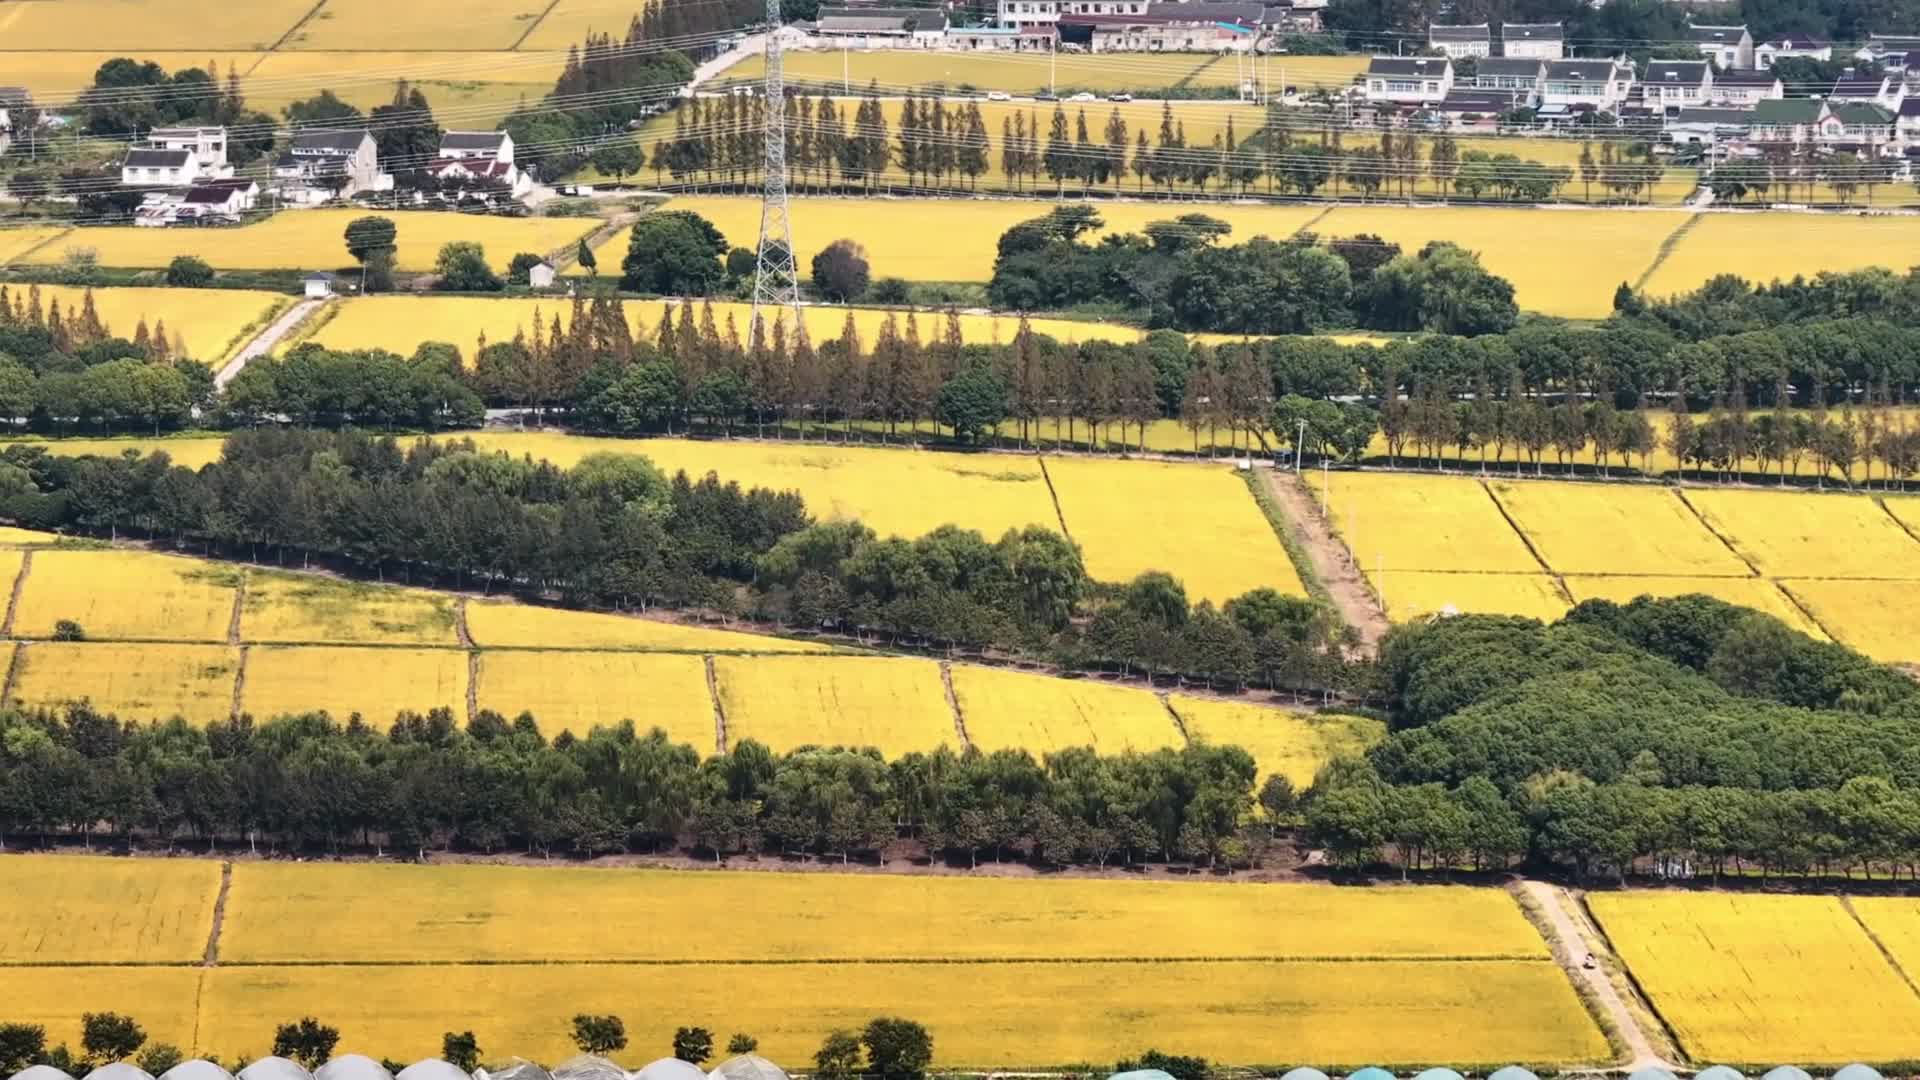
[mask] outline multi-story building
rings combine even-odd
[[[1831,42],[1823,38],[1800,34],[1776,35],[1756,44],[1754,51],[1755,66],[1762,69],[1770,69],[1777,60],[1789,58],[1803,58],[1821,61],[1831,61],[1833,53]]]
[[[1365,95],[1368,101],[1407,104],[1436,103],[1444,99],[1453,87],[1454,74],[1451,59],[1446,57],[1397,57],[1375,56],[1370,61],[1365,77]]]
[[[1656,60],[1649,62],[1642,84],[1642,100],[1646,107],[1655,111],[1700,107],[1708,103],[1713,87],[1712,66],[1706,61],[1684,61]]]
[[[1501,26],[1501,41],[1502,55],[1509,58],[1526,58],[1546,60],[1558,60],[1564,57],[1564,30],[1562,22],[1537,24],[1506,23]]]
[[[1542,108],[1563,111],[1583,109],[1615,111],[1629,99],[1635,84],[1633,65],[1622,60],[1597,59],[1593,60],[1562,60],[1549,62],[1542,80],[1539,97]]]
[[[1906,97],[1905,81],[1885,72],[1874,74],[1849,68],[1844,70],[1828,93],[1828,98],[1836,107],[1843,102],[1864,102],[1876,104],[1891,111],[1897,111]]]
[[[1754,41],[1746,26],[1700,25],[1689,26],[1689,37],[1702,56],[1712,61],[1722,70],[1740,67],[1752,67],[1754,60]]]
[[[1756,143],[1778,143],[1802,145],[1812,141],[1829,114],[1827,103],[1819,98],[1796,97],[1760,101],[1753,107],[1750,124],[1750,139]]]
[[[227,161],[228,132],[221,126],[155,128],[150,131],[145,145],[130,148],[121,168],[121,184],[127,186],[185,188],[199,181],[231,178],[234,169]]]
[[[1482,60],[1477,63],[1473,84],[1475,90],[1512,93],[1520,96],[1522,105],[1532,106],[1538,103],[1541,83],[1549,62],[1538,59],[1496,57]]]
[[[1747,108],[1763,100],[1778,99],[1784,97],[1783,82],[1769,70],[1740,68],[1721,72],[1713,77],[1711,100],[1724,105]]]
[[[1428,44],[1431,50],[1442,53],[1451,59],[1477,58],[1491,55],[1491,33],[1489,23],[1468,25],[1429,25]]]
[[[370,132],[362,128],[303,132],[295,135],[289,147],[274,163],[273,176],[282,198],[298,203],[316,203],[337,196],[349,196],[361,190],[380,190],[391,187],[392,177],[379,171],[377,146]]]

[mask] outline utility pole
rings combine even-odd
[[[763,317],[778,321],[783,308],[792,319],[794,333],[803,334],[786,178],[786,125],[781,33],[780,0],[766,0],[767,32],[765,45],[763,199],[749,336],[762,327]]]

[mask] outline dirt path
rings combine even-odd
[[[297,302],[239,351],[215,376],[216,388],[223,388],[234,379],[250,360],[267,354],[322,306],[325,301],[308,299]]]
[[[1598,1003],[1627,1049],[1630,1060],[1623,1067],[1631,1072],[1650,1066],[1674,1070],[1676,1066],[1662,1058],[1652,1045],[1634,1012],[1630,1010],[1613,983],[1608,968],[1618,962],[1605,953],[1596,936],[1584,934],[1570,907],[1574,902],[1561,888],[1549,882],[1526,880],[1519,886],[1535,903],[1548,924],[1550,946],[1555,958],[1575,981],[1585,988],[1589,999]],[[1585,963],[1589,955],[1595,959],[1595,965],[1589,968]]]
[[[1359,633],[1361,651],[1371,656],[1390,625],[1382,607],[1367,586],[1346,545],[1335,536],[1326,517],[1297,474],[1277,468],[1262,470],[1272,496],[1296,528],[1296,535],[1304,547],[1317,577],[1327,590],[1344,621]]]

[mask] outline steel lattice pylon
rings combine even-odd
[[[767,0],[767,26],[765,46],[763,200],[753,300],[749,332],[761,328],[763,317],[779,320],[781,309],[785,309],[796,332],[803,332],[800,316],[797,271],[793,250],[786,176],[786,105],[780,36],[781,24],[780,0]]]

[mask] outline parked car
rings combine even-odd
[[[1079,92],[1066,99],[1071,102],[1093,102],[1098,100],[1097,96],[1090,92]]]
[[[1011,93],[995,90],[997,91],[991,91],[986,95],[988,101],[1011,101]]]
[[[1060,100],[1055,94],[1048,92],[1042,92],[1034,95],[1035,102],[1056,102]]]
[[[1132,95],[1128,93],[1116,93],[1109,95],[1108,100],[1115,103],[1129,103],[1134,100]]]

